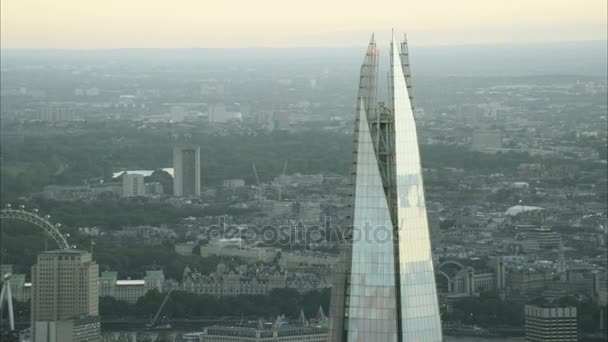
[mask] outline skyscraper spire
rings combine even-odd
[[[360,80],[358,93],[357,104],[361,104],[360,100],[363,100],[363,107],[368,118],[375,112],[376,102],[377,83],[378,61],[378,52],[375,41],[374,34],[372,34],[361,68],[360,75]]]
[[[375,106],[378,58],[373,35],[361,69],[355,128],[353,169],[352,173],[353,191],[351,203],[351,228],[341,252],[337,267],[330,311],[331,342],[360,341],[400,341],[439,342],[442,338],[426,212],[418,143],[411,99],[406,75],[409,71],[409,58],[405,41],[397,45],[393,34],[390,53],[389,86],[389,108]]]
[[[403,40],[400,45],[400,56],[403,74],[405,78],[411,106],[413,111],[414,108],[413,103],[412,85],[411,80],[411,74],[409,58],[409,52],[407,40],[407,36],[404,32]]]

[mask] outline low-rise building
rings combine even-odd
[[[200,340],[202,342],[226,342],[230,341],[251,342],[296,342],[300,341],[313,342],[323,342],[327,341],[328,335],[328,328],[320,326],[284,326],[273,328],[257,327],[259,328],[237,327],[227,327],[216,326],[205,328]]]
[[[61,201],[68,201],[85,200],[93,198],[93,192],[89,186],[74,186],[52,185],[48,185],[43,188],[42,196],[45,198]]]
[[[245,181],[242,179],[229,179],[223,181],[223,186],[229,188],[235,189],[236,188],[244,187],[245,185]]]
[[[261,261],[264,262],[269,262],[273,260],[277,253],[281,251],[279,248],[262,248],[258,247],[248,248],[241,248],[230,246],[226,246],[218,244],[201,246],[200,251],[200,255],[203,257],[215,256],[234,257],[240,258],[246,261],[253,262]]]
[[[193,255],[194,249],[197,245],[195,242],[188,242],[184,243],[177,243],[174,245],[174,249],[177,254],[186,256]]]
[[[559,248],[562,243],[562,239],[560,234],[547,228],[539,228],[533,230],[529,232],[523,233],[528,241],[532,240],[537,241],[540,248]]]
[[[437,269],[438,281],[438,287],[442,295],[449,298],[476,296],[483,292],[497,290],[500,286],[500,282],[497,278],[498,269],[492,269],[482,262],[468,262],[464,260],[459,261],[455,260],[448,260],[441,263]]]
[[[549,275],[543,272],[532,269],[522,269],[520,270],[509,270],[507,274],[506,281],[507,292],[518,292],[534,294],[539,292],[546,286],[549,276]]]
[[[91,185],[91,190],[93,194],[93,195],[98,196],[104,194],[111,194],[117,196],[122,196],[123,190],[123,188],[122,183],[118,182],[104,182],[106,183]]]
[[[256,262],[260,261],[266,263],[270,262],[276,258],[278,253],[281,253],[281,257],[284,261],[287,267],[303,265],[334,266],[337,260],[336,256],[319,253],[305,252],[300,253],[292,252],[282,252],[280,248],[268,247],[252,247],[254,248],[244,247],[229,246],[218,244],[200,246],[200,253],[201,257],[216,256],[233,257],[240,258],[248,262]]]
[[[262,295],[269,294],[272,290],[282,288],[293,288],[300,292],[305,292],[327,288],[331,286],[330,274],[306,272],[285,272],[273,267],[268,267],[253,265],[242,265],[235,269],[230,269],[226,264],[219,264],[215,272],[208,274],[204,274],[194,271],[187,267],[184,272],[181,284],[179,286],[182,291],[215,296],[219,297],[226,296],[249,295]]]
[[[144,186],[145,194],[149,196],[159,195],[163,195],[164,194],[164,190],[163,185],[159,182],[148,182],[150,183],[145,183]]]
[[[147,271],[144,279],[131,279],[121,280],[117,279],[117,272],[113,271],[103,271],[99,279],[100,296],[106,296],[130,303],[135,303],[140,298],[144,296],[150,290],[155,289],[162,292],[165,278],[163,271]]]

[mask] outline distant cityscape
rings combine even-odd
[[[335,282],[353,221],[353,133],[360,122],[356,92],[359,61],[301,60],[272,65],[255,60],[171,63],[121,61],[120,56],[57,63],[33,57],[3,59],[1,97],[2,222],[0,278],[2,282],[1,313],[2,341],[218,341],[328,341],[336,319],[330,298],[338,287]],[[412,112],[416,121],[429,235],[429,284],[435,283],[438,334],[446,341],[480,338],[521,341],[604,341],[607,337],[608,273],[607,164],[608,87],[605,75],[434,75],[416,74],[416,64],[404,75],[413,92]],[[391,109],[392,94],[377,108]]]

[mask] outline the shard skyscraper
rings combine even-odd
[[[376,103],[379,53],[372,35],[361,70],[356,113],[352,177],[351,226],[344,234],[345,240],[336,270],[330,310],[330,342],[437,342],[442,341],[442,335],[426,211],[419,150],[411,96],[407,42],[396,43],[394,37],[391,45],[388,87],[389,93],[387,105]]]

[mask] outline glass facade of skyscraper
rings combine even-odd
[[[406,42],[396,47],[393,39],[389,77],[389,107],[375,105],[378,61],[378,52],[373,36],[361,70],[355,133],[353,171],[352,226],[345,234],[345,241],[337,268],[336,283],[332,294],[330,330],[332,342],[345,341],[363,342],[372,341],[416,341],[440,342],[442,337],[431,250],[417,137],[409,88],[409,66]]]

